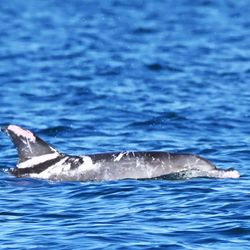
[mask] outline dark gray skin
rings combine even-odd
[[[17,167],[10,170],[10,173],[18,177],[30,177],[54,180],[83,181],[93,181],[127,179],[184,178],[202,177],[219,178],[239,178],[239,173],[235,170],[231,169],[225,170],[216,168],[216,166],[209,161],[199,156],[191,154],[160,152],[129,152],[107,153],[78,156],[71,156],[60,153],[48,144],[29,131],[14,125],[10,125],[1,129],[8,134],[17,149],[19,157]]]

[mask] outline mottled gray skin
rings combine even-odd
[[[117,153],[110,153],[89,155],[89,156],[95,164],[100,164],[101,167],[98,171],[92,170],[84,173],[83,179],[87,180],[89,179],[102,180],[109,179],[107,180],[126,179],[143,179],[165,177],[167,178],[170,174],[176,173],[180,173],[184,171],[193,170],[202,170],[202,172],[206,172],[211,170],[215,170],[216,168],[213,164],[206,160],[198,156],[190,154],[169,153],[163,152],[127,152],[121,153],[119,152]],[[115,160],[122,154],[121,160]]]
[[[166,178],[188,178],[199,177],[222,178],[238,178],[240,174],[236,171],[231,169],[225,170],[219,169],[209,161],[199,156],[190,154],[159,152],[125,152],[96,154],[80,156],[71,156],[60,153],[48,144],[30,132],[14,125],[10,125],[1,129],[9,135],[17,149],[19,157],[17,167],[10,170],[10,173],[18,177],[31,177],[55,180],[86,181],[93,181],[127,179],[143,179]]]

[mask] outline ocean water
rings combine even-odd
[[[17,124],[29,129],[61,151],[70,154],[78,154],[132,150],[139,151],[150,150],[195,153],[212,161],[221,168],[236,168],[241,174],[240,179],[206,179],[202,178],[183,180],[129,180],[102,182],[53,182],[35,179],[17,178],[0,172],[0,249],[109,249],[116,250],[131,249],[216,250],[250,249],[250,174],[250,128],[250,35],[250,6],[248,1],[170,0],[143,1],[139,0],[106,0],[102,1],[80,0],[65,1],[53,0],[34,1],[13,0],[0,2],[0,125]],[[9,139],[1,133],[0,169],[16,166],[17,153]]]

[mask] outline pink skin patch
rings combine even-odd
[[[25,130],[18,126],[14,125],[10,125],[6,128],[10,131],[14,133],[18,136],[21,136],[26,138],[30,141],[34,142],[36,139],[36,138],[33,133],[32,133],[29,131]]]

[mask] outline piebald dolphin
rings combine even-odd
[[[130,179],[144,179],[167,178],[190,178],[197,177],[220,178],[239,178],[240,175],[238,171],[231,169],[224,170],[218,168],[209,161],[199,156],[191,154],[160,152],[129,152],[105,153],[77,156],[73,156],[61,153],[48,144],[31,132],[15,125],[10,125],[2,128],[2,131],[6,132],[9,136],[17,149],[18,155],[17,167],[11,168],[9,172],[16,177],[29,177],[53,180],[78,181],[96,181],[107,180]]]

